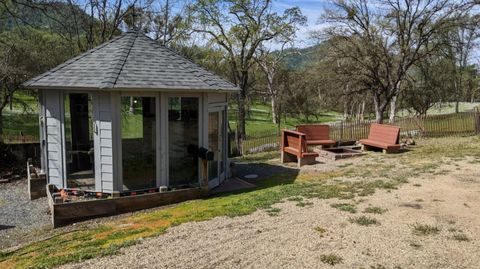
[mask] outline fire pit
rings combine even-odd
[[[341,147],[327,148],[323,148],[315,150],[318,154],[319,152],[319,157],[323,157],[323,158],[335,161],[335,160],[353,157],[355,156],[359,156],[365,154],[360,150],[360,146],[352,146],[348,147]]]

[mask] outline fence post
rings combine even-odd
[[[475,124],[476,134],[480,134],[480,112],[479,108],[476,108],[474,111]]]
[[[340,139],[342,142],[344,135],[344,123],[343,119],[340,123]]]

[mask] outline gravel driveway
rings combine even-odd
[[[26,236],[29,237],[33,237],[32,232],[44,229],[50,225],[50,217],[48,214],[48,206],[46,198],[42,198],[31,201],[30,200],[27,193],[27,179],[22,179],[20,180],[16,180],[9,183],[4,183],[0,184],[0,249],[7,247],[16,245],[20,242],[24,241]]]

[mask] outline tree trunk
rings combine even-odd
[[[382,106],[380,103],[380,97],[378,96],[374,96],[374,104],[376,120],[377,123],[383,123],[384,118],[384,114],[385,106]]]
[[[363,100],[361,106],[359,117],[360,120],[364,120],[364,116],[366,103],[365,100]]]
[[[348,100],[345,100],[344,102],[344,106],[343,110],[344,108],[344,114],[343,112],[344,116],[343,117],[345,121],[348,120]]]
[[[134,96],[130,97],[130,107],[129,109],[130,113],[134,114],[133,113],[135,112],[134,101],[134,97],[132,97]]]
[[[460,100],[458,99],[460,99],[459,86],[456,80],[454,81],[455,95],[455,113],[459,113],[459,104]]]
[[[396,106],[398,95],[395,95],[390,102],[389,120],[389,123],[393,123],[395,119],[396,111]]]
[[[348,104],[350,100],[348,99],[347,95],[345,95],[344,102],[344,117],[343,117],[345,121],[347,120],[349,115],[348,114],[348,105],[350,104]],[[349,84],[347,84],[345,90],[344,89],[344,94],[347,94],[349,90]]]
[[[3,119],[2,110],[0,110],[0,143],[3,143]]]
[[[246,96],[245,91],[246,90],[242,89],[241,90],[237,97],[238,113],[237,126],[238,134],[238,148],[243,155],[243,142],[246,136],[246,117],[245,102]]]
[[[277,115],[276,100],[275,96],[271,95],[271,101],[272,117],[272,122],[275,124],[277,124]]]

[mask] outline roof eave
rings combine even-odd
[[[81,91],[155,91],[172,92],[176,91],[187,92],[211,92],[232,93],[236,93],[240,91],[239,87],[225,88],[191,88],[187,87],[175,88],[144,88],[140,87],[136,88],[128,87],[116,87],[112,88],[102,87],[103,88],[97,87],[86,87],[64,86],[57,86],[37,85],[24,83],[23,86],[28,89],[53,90],[57,90],[74,91],[76,90]]]

